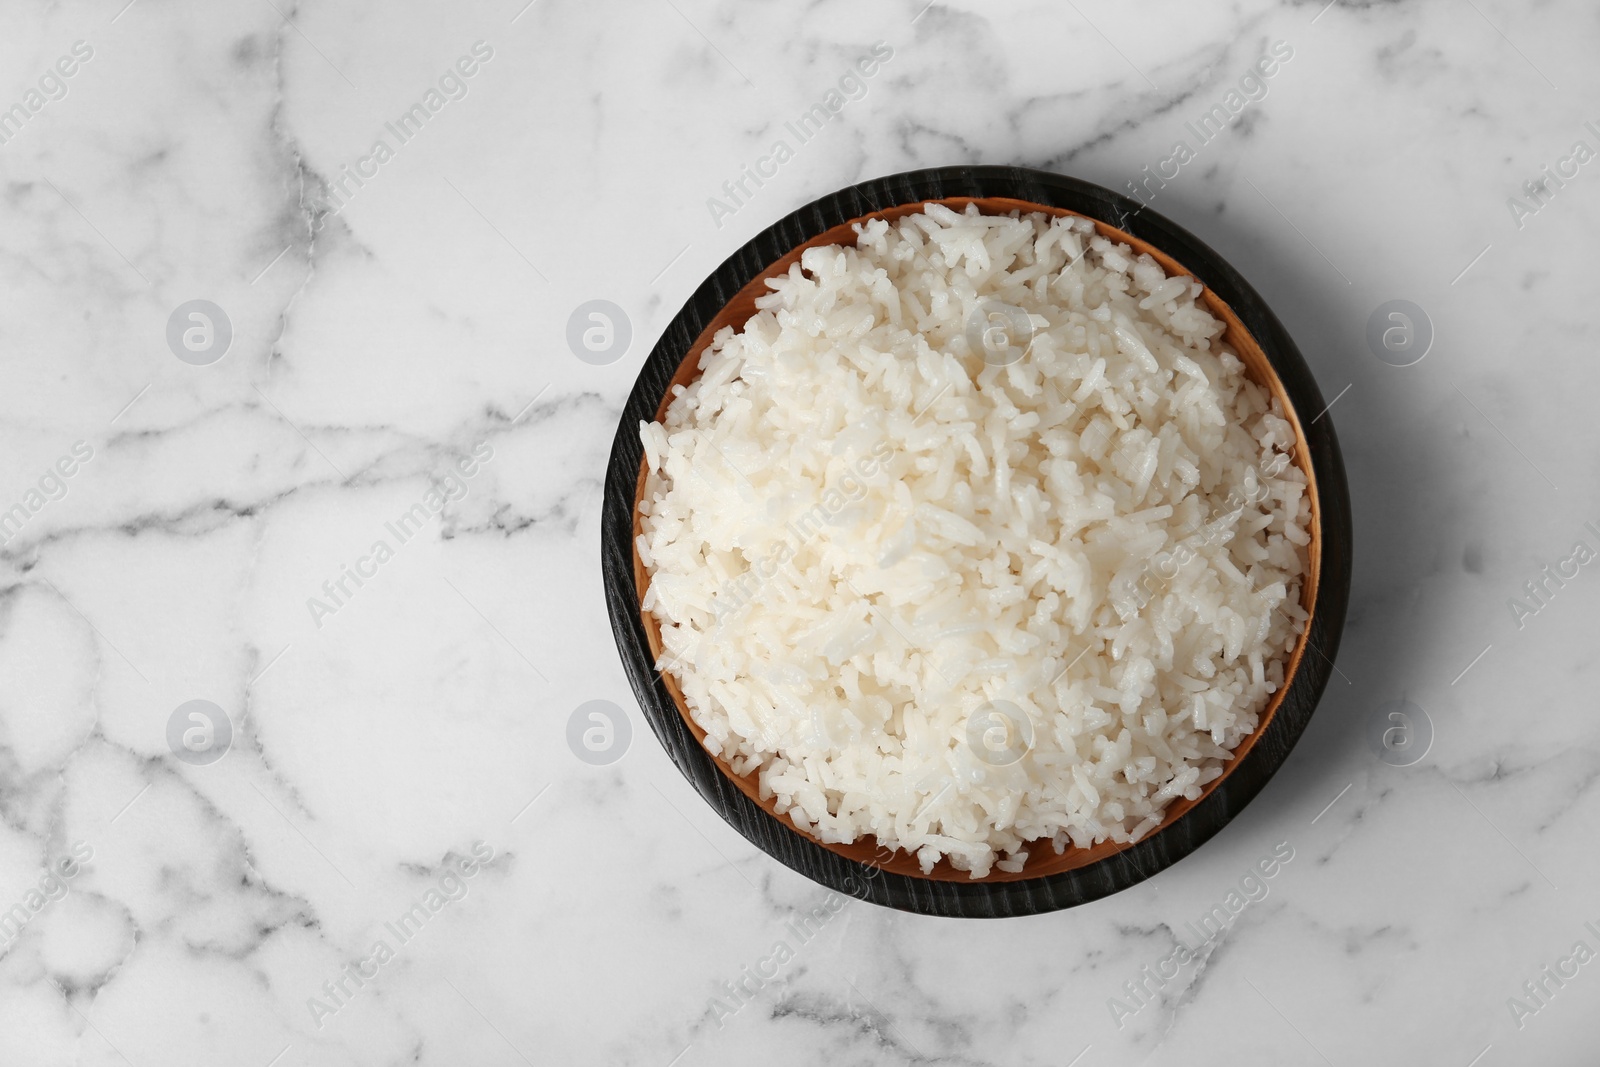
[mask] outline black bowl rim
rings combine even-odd
[[[950,166],[893,174],[823,196],[769,226],[729,257],[701,284],[666,328],[642,367],[622,415],[610,454],[602,511],[602,565],[608,611],[625,671],[648,722],[672,761],[706,802],[741,835],[784,865],[837,892],[907,912],[948,917],[991,918],[1031,915],[1084,904],[1131,887],[1179,861],[1215,835],[1255,797],[1286,759],[1308,724],[1333,669],[1348,605],[1352,561],[1351,508],[1340,448],[1329,416],[1303,425],[1322,509],[1322,570],[1309,641],[1313,654],[1304,656],[1276,713],[1251,750],[1208,796],[1171,825],[1130,848],[1073,871],[1009,882],[938,881],[895,874],[835,854],[765,811],[732,783],[692,734],[652,663],[633,571],[633,504],[642,453],[638,424],[653,419],[670,380],[705,325],[754,277],[802,242],[852,219],[905,204],[954,197],[1003,197],[1065,208],[1115,226],[1167,253],[1227,303],[1260,345],[1302,419],[1325,408],[1322,394],[1292,338],[1258,293],[1219,254],[1182,227],[1127,197],[1081,179],[1015,166]]]

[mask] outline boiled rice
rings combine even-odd
[[[857,226],[857,245],[809,248],[739,330],[722,329],[700,359],[700,377],[674,392],[663,422],[640,424],[648,468],[637,548],[651,578],[643,606],[658,619],[666,652],[658,666],[677,677],[709,752],[757,779],[762,796],[825,842],[854,842],[866,836],[915,854],[925,872],[942,858],[974,876],[1021,869],[1031,847],[1137,841],[1176,797],[1195,798],[1257,724],[1307,617],[1298,602],[1310,522],[1304,474],[1287,458],[1295,437],[1275,399],[1249,380],[1193,281],[1098,235],[1088,219],[986,215],[929,204],[919,214]]]

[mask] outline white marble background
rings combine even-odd
[[[1508,1002],[1600,925],[1600,727],[1593,690],[1600,567],[1587,566],[1521,621],[1508,602],[1600,521],[1593,280],[1600,164],[1586,166],[1519,222],[1507,202],[1600,122],[1600,18],[1581,0],[1182,4],[740,3],[693,0],[332,3],[18,2],[0,31],[0,107],[24,108],[0,154],[0,509],[24,507],[0,554],[0,921],[22,909],[0,949],[0,1064],[55,1065],[948,1064],[1574,1065],[1595,1063],[1600,963],[1589,963],[1520,1019]],[[619,409],[654,338],[702,277],[753,233],[813,197],[867,177],[949,162],[1028,163],[1123,189],[1279,40],[1294,49],[1262,99],[1200,153],[1153,203],[1228,256],[1280,312],[1332,400],[1355,501],[1358,567],[1338,674],[1299,749],[1252,807],[1191,859],[1120,895],[1067,912],[1002,922],[936,920],[850,903],[731,1019],[711,1003],[826,893],[747,845],[700,802],[650,736],[624,680],[603,609],[597,496]],[[1109,1003],[1261,858],[1286,841],[1295,856],[1197,963],[1119,1027]],[[867,90],[719,227],[706,204],[878,40],[894,50]],[[318,628],[306,605],[479,441],[494,450],[455,499]],[[317,211],[316,197],[478,40],[494,55],[336,215]],[[1419,303],[1438,333],[1426,360],[1400,369],[1375,359],[1363,336],[1373,309],[1396,297]],[[1426,759],[1408,768],[1383,764],[1363,734],[1374,711],[1402,697],[1425,709],[1436,733]],[[193,367],[167,348],[168,316],[196,297],[219,304],[236,333],[221,361]],[[611,766],[581,763],[565,742],[569,715],[592,698],[625,707],[633,743]],[[625,308],[634,338],[621,360],[594,367],[568,350],[567,317],[591,298]],[[221,762],[191,766],[168,748],[168,718],[195,698],[225,710],[234,736]],[[397,950],[330,1015],[307,1003],[382,938]],[[403,946],[384,927],[442,884],[455,895]],[[79,442],[93,456],[59,484],[46,473]],[[93,54],[58,83],[49,74],[80,40]]]

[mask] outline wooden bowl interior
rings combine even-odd
[[[1070,210],[1011,199],[957,197],[902,205],[863,216],[825,231],[790,251],[743,287],[703,329],[680,364],[659,405],[654,419],[661,421],[673,397],[673,386],[690,384],[698,375],[700,356],[724,326],[740,327],[757,313],[756,298],[771,292],[764,280],[786,273],[808,247],[856,244],[855,225],[876,217],[891,221],[921,211],[927,203],[939,203],[959,212],[974,202],[983,214],[1042,212],[1054,216],[1080,215]],[[738,777],[722,757],[713,757],[719,768],[737,788],[776,819],[836,854],[904,876],[946,881],[1016,881],[1051,875],[1090,865],[1131,846],[1107,841],[1086,849],[1071,847],[1059,855],[1047,841],[1038,843],[1019,872],[992,870],[985,878],[975,880],[943,859],[926,875],[912,853],[885,848],[871,835],[849,845],[824,842],[775,810],[775,798],[761,798],[755,773]],[[1252,380],[1276,396],[1297,440],[1291,459],[1306,475],[1310,511],[1308,569],[1301,586],[1301,604],[1310,616],[1314,611],[1321,564],[1321,510],[1301,420],[1269,360],[1231,308],[1208,287],[1200,298],[1211,314],[1227,325],[1222,340],[1238,354]],[[1220,777],[1207,785],[1195,801],[1179,800],[1168,805],[1162,823],[1140,840],[1147,840],[1173,824],[1220,785],[1265,732],[1302,660],[1310,630],[1309,618],[1287,664],[1284,681],[1259,719],[1258,727],[1238,745]],[[1159,249],[1097,219],[1090,219],[1102,236],[1152,256],[1170,276],[1193,274]],[[644,489],[647,468],[642,460],[633,502],[634,577],[642,601],[650,579],[635,546],[642,526],[638,505]],[[694,721],[676,678],[664,671],[661,676],[687,726],[703,746],[705,731]],[[641,604],[640,612],[654,662],[660,663],[663,653],[659,623]]]

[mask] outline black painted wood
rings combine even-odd
[[[1177,862],[1211,838],[1254,798],[1287,757],[1306,727],[1333,669],[1347,609],[1352,561],[1351,505],[1340,450],[1329,415],[1304,428],[1322,508],[1322,571],[1310,638],[1313,654],[1304,656],[1283,701],[1257,744],[1206,798],[1171,825],[1133,847],[1077,870],[1022,881],[965,883],[919,879],[873,869],[830,852],[765,812],[728,781],[685,724],[671,696],[653,669],[634,578],[632,556],[633,504],[642,451],[637,424],[653,418],[672,376],[703,328],[745,284],[792,248],[827,229],[868,213],[916,201],[958,196],[1012,198],[1066,208],[1110,224],[1165,251],[1229,304],[1265,352],[1298,412],[1322,412],[1325,403],[1313,376],[1284,327],[1252,287],[1212,249],[1175,223],[1119,194],[1079,179],[1017,167],[962,165],[890,175],[832,193],[781,219],[733,254],[702,283],[664,332],[641,370],[618,427],[607,472],[602,517],[602,561],[608,610],[623,663],[646,718],[673,761],[709,805],[740,833],[778,861],[826,886],[888,907],[929,915],[984,918],[1027,915],[1076,906],[1128,888]]]

